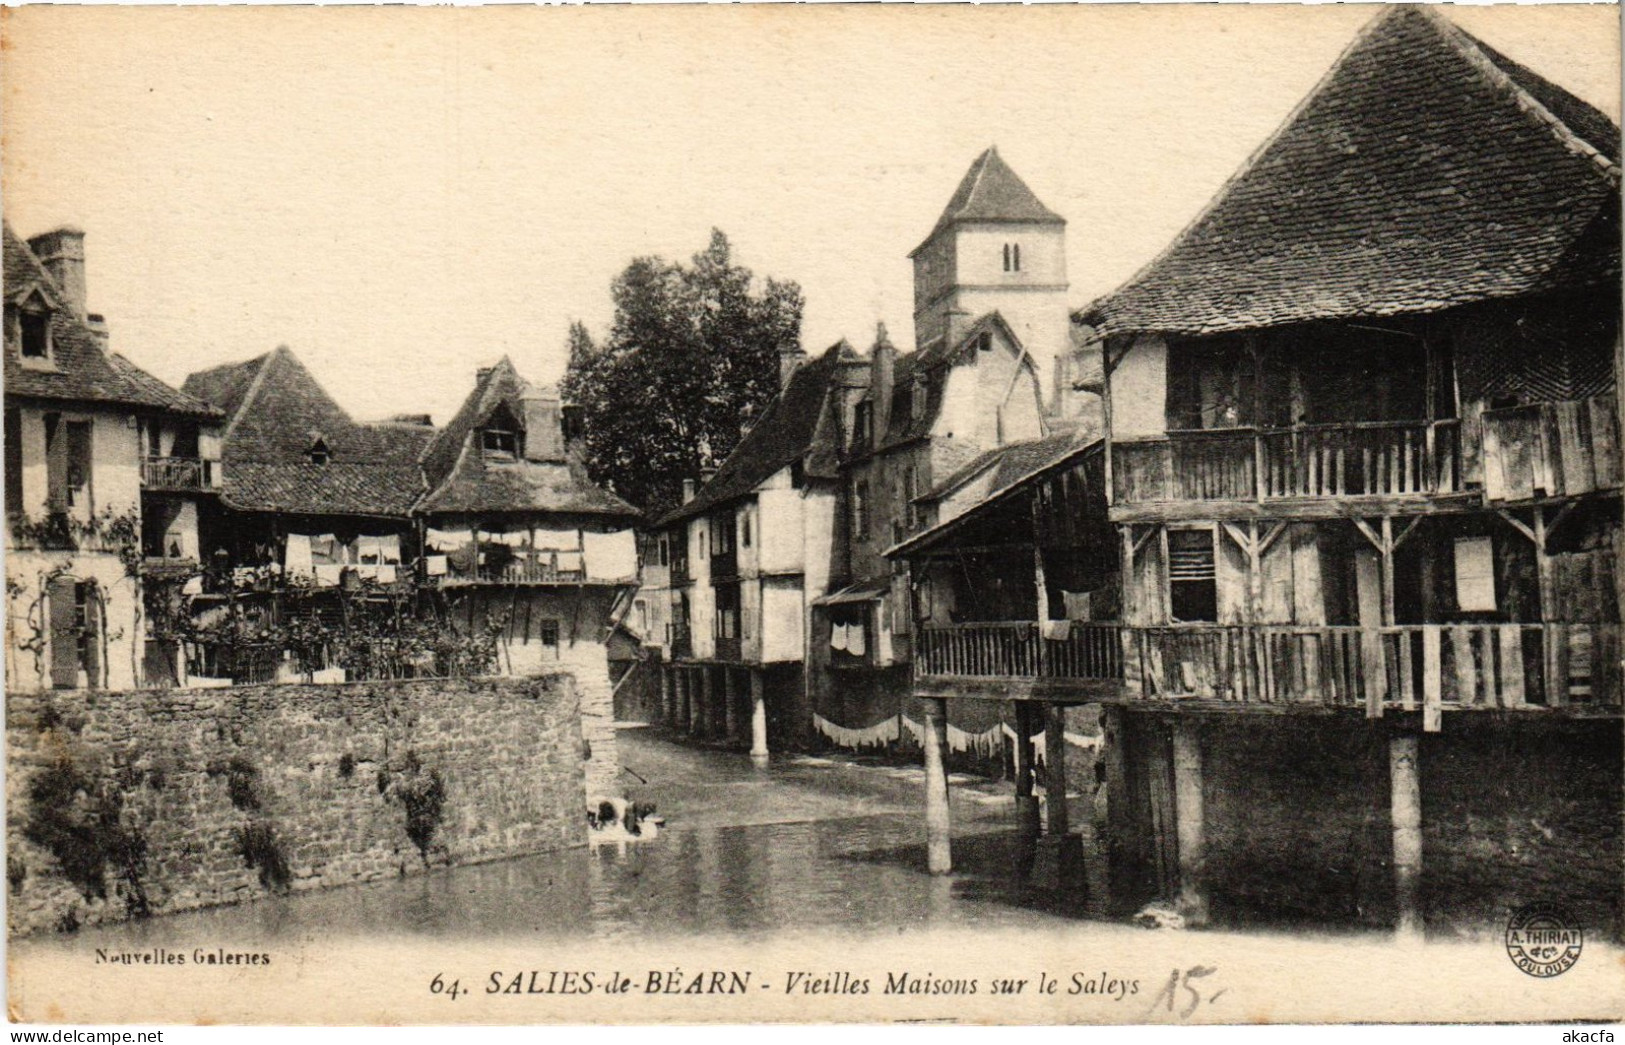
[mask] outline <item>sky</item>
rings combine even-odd
[[[611,280],[636,255],[688,258],[720,227],[746,267],[803,286],[803,346],[813,352],[845,336],[865,348],[881,320],[899,345],[912,342],[910,251],[923,239],[974,157],[992,143],[1046,204],[1066,218],[1071,302],[1078,307],[1127,278],[1171,239],[1311,89],[1377,9],[1371,6],[1121,5],[1075,7],[679,6],[536,8],[250,8],[32,7],[4,9],[1,163],[6,221],[23,237],[66,223],[85,229],[90,310],[106,314],[115,349],[177,386],[187,373],[288,345],[358,420],[425,410],[444,423],[473,385],[474,370],[506,353],[532,381],[562,377],[569,322],[608,329]],[[1620,120],[1619,9],[1612,6],[1452,7],[1457,24]]]

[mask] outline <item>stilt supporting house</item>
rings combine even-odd
[[[663,720],[667,725],[676,721],[676,685],[673,672],[668,669],[661,672],[661,688]]]
[[[1014,744],[1015,756],[1015,802],[1020,835],[1024,841],[1036,838],[1040,833],[1040,808],[1034,791],[1035,777],[1035,751],[1032,739],[1036,727],[1033,703],[1025,701],[1015,702],[1016,736]]]
[[[757,669],[749,672],[749,680],[751,703],[751,758],[759,765],[765,765],[769,757],[767,718],[765,702],[765,687],[763,673]]]
[[[1389,758],[1391,785],[1391,813],[1396,912],[1396,933],[1403,940],[1419,940],[1422,936],[1423,926],[1418,899],[1418,889],[1422,874],[1422,836],[1418,737],[1413,734],[1393,736],[1389,742]]]
[[[1069,826],[1065,756],[1065,710],[1063,705],[1049,705],[1044,708],[1046,757],[1045,776],[1047,829],[1050,836],[1060,839],[1069,833]]]
[[[725,666],[721,670],[723,685],[723,713],[725,737],[731,743],[738,739],[738,695],[736,689],[736,678],[734,669]]]
[[[924,702],[925,708],[924,753],[928,869],[933,874],[947,874],[952,870],[948,784],[944,761],[944,753],[947,743],[947,714],[946,699],[928,698]]]
[[[700,684],[700,693],[699,710],[696,716],[696,734],[705,739],[711,738],[715,731],[715,705],[714,682],[710,668],[702,665],[698,669]]]
[[[1204,810],[1202,787],[1202,758],[1200,740],[1195,726],[1189,720],[1175,723],[1172,739],[1172,750],[1179,887],[1178,908],[1187,925],[1202,925],[1208,921],[1208,906],[1203,872],[1205,859]]]

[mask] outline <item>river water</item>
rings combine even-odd
[[[760,769],[741,753],[687,747],[647,729],[622,729],[619,740],[629,798],[655,803],[668,823],[657,839],[569,850],[318,892],[286,896],[83,931],[74,938],[75,947],[151,945],[179,938],[257,940],[286,945],[383,934],[461,939],[622,939],[651,932],[762,935],[815,927],[876,931],[946,927],[1052,927],[1103,912],[1102,880],[1091,852],[1085,877],[1096,889],[1055,889],[1055,867],[1041,855],[1028,873],[1019,873],[1010,785],[953,778],[955,876],[944,878],[926,874],[921,772],[860,761],[783,757]]]

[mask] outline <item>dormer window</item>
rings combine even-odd
[[[860,401],[854,407],[853,436],[853,447],[863,446],[872,441],[872,422],[873,414],[872,403],[868,401]]]
[[[42,310],[30,309],[21,309],[19,313],[19,326],[21,353],[24,358],[45,360],[50,358],[50,320],[49,313]]]
[[[307,456],[310,462],[317,465],[328,465],[331,455],[328,447],[324,439],[317,437],[307,450]]]
[[[481,431],[481,444],[484,457],[493,460],[516,460],[518,455],[518,436],[514,431],[494,428],[488,428]]]

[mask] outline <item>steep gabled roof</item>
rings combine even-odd
[[[285,345],[264,356],[190,375],[183,388],[194,395],[212,397],[228,412],[223,447],[223,501],[237,510],[306,514],[405,517],[424,489],[419,459],[434,430],[425,426],[401,424],[358,425],[338,406]],[[319,441],[329,451],[327,464],[311,461],[310,450]]]
[[[1618,282],[1619,130],[1599,111],[1484,45],[1431,9],[1401,6],[1381,14],[1369,24],[1306,100],[1163,253],[1118,289],[1076,314],[1108,335],[1138,332],[1211,333],[1306,321],[1431,311],[1473,302],[1539,292],[1567,283]]]
[[[943,230],[959,223],[1033,223],[1064,225],[1066,220],[1046,207],[998,154],[996,147],[990,147],[976,158],[962,179],[930,234],[909,256],[914,256]]]
[[[1033,366],[1019,338],[999,311],[994,310],[979,317],[958,340],[951,342],[944,338],[938,338],[924,347],[898,357],[894,370],[894,395],[908,389],[914,395],[917,377],[923,377],[927,398],[923,411],[891,411],[887,432],[881,444],[882,451],[929,435],[941,411],[944,386],[941,372],[975,351],[979,338],[985,333],[998,333],[1027,360],[1026,366]]]
[[[208,404],[176,390],[121,357],[106,353],[97,337],[80,318],[64,307],[65,297],[30,248],[6,223],[3,227],[3,264],[5,295],[8,302],[37,288],[53,307],[50,333],[53,370],[22,366],[19,346],[8,344],[4,353],[5,395],[90,403],[101,403],[207,419],[218,419],[221,413]]]
[[[784,390],[769,403],[714,476],[697,493],[694,499],[668,513],[661,521],[662,525],[685,519],[748,494],[779,471],[797,461],[807,461],[809,474],[833,477],[836,447],[822,445],[839,437],[827,416],[826,406],[842,363],[862,359],[844,339],[795,370]]]
[[[1015,484],[1071,455],[1074,451],[1098,441],[1098,437],[1082,430],[1070,430],[999,447],[979,455],[916,500],[924,502],[939,500],[985,472],[992,471],[992,477],[984,497],[992,497]]]
[[[632,521],[640,515],[634,507],[590,480],[581,461],[573,455],[562,461],[513,460],[497,461],[487,459],[478,443],[480,432],[500,410],[523,426],[526,416],[523,399],[533,390],[505,356],[495,366],[481,372],[476,385],[455,416],[422,451],[422,464],[429,488],[417,506],[421,513],[547,513],[607,516]]]

